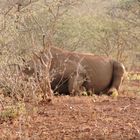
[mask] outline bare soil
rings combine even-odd
[[[21,116],[16,120],[5,122],[0,125],[0,140],[6,140],[4,139],[13,140],[19,140],[17,139],[26,140],[85,140],[140,140],[140,97],[132,94],[127,95],[120,95],[116,98],[111,97],[103,95],[104,96],[85,96],[77,97],[63,96],[53,97],[52,102],[48,103],[43,103],[37,104],[27,103],[26,107],[29,113],[23,116]],[[31,113],[35,111],[37,113]]]

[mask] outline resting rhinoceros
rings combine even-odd
[[[94,55],[93,54],[83,53],[72,52],[58,48],[54,47],[50,47],[50,52],[52,57],[51,60],[51,65],[49,71],[50,76],[53,77],[51,82],[51,86],[54,92],[58,92],[60,93],[74,95],[82,91],[90,92],[94,92],[95,94],[99,94],[102,92],[109,94],[113,93],[115,91],[113,90],[118,91],[120,86],[122,82],[125,71],[123,64],[107,57]],[[34,64],[32,59],[28,63],[28,68],[26,64],[26,68],[22,71],[25,73],[29,75],[33,74],[34,72]],[[36,63],[36,66],[38,66],[39,61],[36,61],[38,57],[41,57],[46,64],[48,60],[46,57],[48,53],[48,49],[46,49],[38,54],[38,56],[33,60],[37,62]]]

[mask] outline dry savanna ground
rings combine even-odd
[[[110,97],[105,95],[99,96],[93,95],[95,96],[83,96],[77,97],[79,96],[74,97],[66,96],[57,96],[53,97],[52,102],[47,103],[43,102],[37,103],[39,102],[29,102],[31,101],[23,102],[19,102],[16,104],[16,108],[10,109],[5,109],[5,113],[1,114],[0,123],[0,140],[61,140],[140,140],[140,96],[133,94],[122,92],[119,96],[115,97]],[[10,97],[5,98],[5,104],[7,101],[7,106],[10,105]],[[3,111],[2,104],[1,105],[0,110]],[[12,114],[11,116],[8,114]]]

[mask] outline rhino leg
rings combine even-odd
[[[70,80],[69,78],[68,87],[70,95],[76,96],[74,95],[80,95],[80,92],[81,94],[83,87],[82,89],[82,85],[84,81],[84,77],[80,75],[74,74],[76,75],[71,76]]]
[[[122,81],[124,77],[125,71],[125,67],[123,66],[124,65],[118,62],[114,61],[113,64],[113,69],[112,80],[111,87],[108,91],[109,96],[110,95],[115,92],[119,92],[118,91],[121,85]]]

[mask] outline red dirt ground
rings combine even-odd
[[[140,140],[140,96],[130,95],[119,95],[116,99],[103,95],[105,96],[76,97],[62,96],[54,97],[51,103],[34,105],[30,103],[27,103],[27,109],[31,111],[28,112],[33,112],[33,105],[36,110],[36,113],[29,113],[25,116],[21,116],[18,120],[10,122],[11,121],[0,124],[0,140],[31,140]]]

